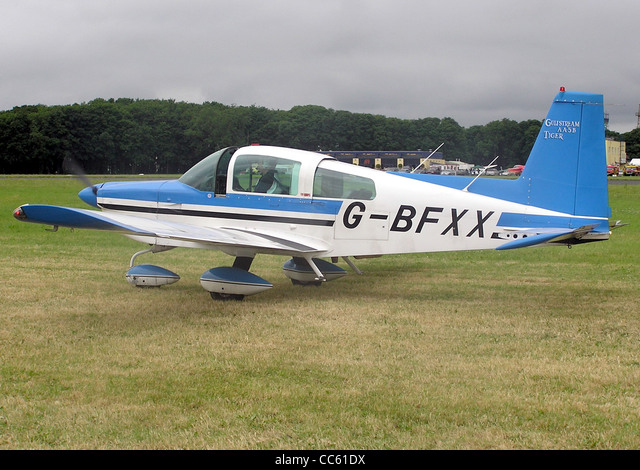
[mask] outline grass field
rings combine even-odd
[[[251,270],[274,283],[274,289],[241,302],[213,302],[197,281],[204,270],[233,261],[219,252],[180,249],[141,258],[146,263],[159,264],[182,275],[179,283],[158,289],[135,289],[124,278],[132,254],[143,246],[116,234],[62,229],[53,234],[40,225],[20,223],[10,213],[23,202],[83,206],[76,195],[81,185],[72,178],[0,178],[0,449],[65,449],[70,448],[175,449],[640,449],[640,311],[638,305],[640,210],[640,185],[610,185],[611,218],[632,224],[615,231],[610,241],[567,248],[533,248],[503,252],[445,253],[386,257],[358,262],[365,276],[351,275],[318,288],[293,286],[280,270],[287,258],[259,256]]]

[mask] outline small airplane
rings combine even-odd
[[[291,256],[282,269],[295,285],[317,284],[343,277],[347,272],[336,264],[341,257],[354,272],[362,274],[352,259],[390,254],[491,249],[502,250],[545,245],[571,245],[610,239],[605,149],[603,95],[566,91],[563,86],[554,99],[522,174],[515,180],[507,180],[412,173],[390,173],[339,162],[333,158],[313,152],[269,146],[252,146],[222,149],[203,159],[177,180],[137,182],[110,182],[85,187],[78,197],[98,210],[27,204],[16,209],[13,214],[18,220],[62,227],[115,231],[150,246],[132,256],[126,278],[134,286],[159,286],[173,283],[181,278],[164,267],[134,263],[139,254],[161,252],[179,247],[219,250],[235,258],[231,266],[216,267],[205,272],[199,282],[213,299],[239,299],[273,288],[271,283],[248,271],[258,253]]]

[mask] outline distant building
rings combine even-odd
[[[627,161],[626,148],[626,142],[613,140],[614,139],[606,139],[605,143],[606,145],[606,159],[607,165],[615,165],[617,166],[625,164]]]
[[[442,152],[438,152],[417,150],[418,151],[319,151],[319,153],[333,157],[340,161],[373,168],[385,169],[404,168],[412,169],[417,167],[433,153],[429,161],[443,160],[443,156]]]

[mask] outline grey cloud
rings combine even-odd
[[[633,63],[636,53],[636,23],[640,13],[640,3],[633,0],[614,0],[604,3],[591,0],[516,2],[509,0],[470,1],[378,0],[328,0],[323,2],[300,0],[173,1],[169,0],[59,0],[24,0],[4,2],[0,19],[0,63],[0,110],[26,104],[66,104],[100,97],[165,98],[188,101],[208,101],[282,109],[305,104],[405,118],[452,117],[465,127],[504,118],[519,120],[542,118],[559,86],[604,94],[613,129],[624,132],[634,128],[640,96],[637,66]]]

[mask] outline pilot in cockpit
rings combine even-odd
[[[261,174],[261,176],[253,191],[261,193],[266,193],[273,185],[275,181],[275,176],[276,172],[275,167],[275,160],[267,158],[258,162],[257,168]]]

